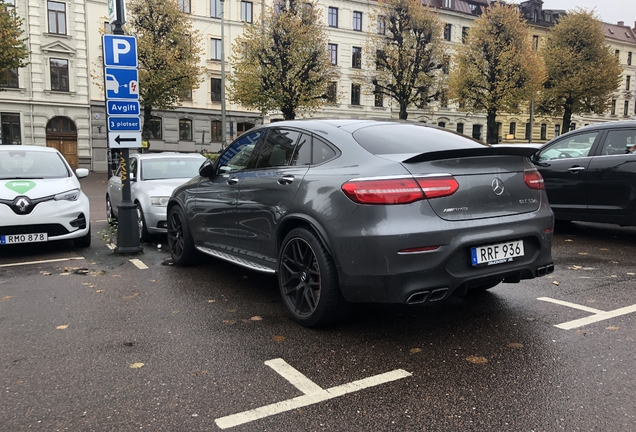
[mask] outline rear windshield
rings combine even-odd
[[[56,152],[48,152],[33,150],[6,150],[0,149],[0,179],[45,179],[69,177],[71,175],[68,170],[60,154]]]
[[[365,127],[353,133],[354,139],[364,148],[375,155],[392,154],[417,154],[437,151],[487,147],[487,145],[473,140],[455,133],[417,124],[382,124]]]

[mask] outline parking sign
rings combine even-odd
[[[103,37],[104,67],[122,67],[135,68],[138,66],[137,59],[137,49],[136,38],[133,36],[106,34]]]

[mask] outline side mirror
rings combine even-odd
[[[208,159],[202,163],[202,164],[199,169],[199,175],[203,177],[211,178],[215,176],[216,176],[216,168],[215,163]]]
[[[88,176],[89,172],[89,170],[85,168],[77,168],[75,171],[75,173],[78,179],[81,178]]]

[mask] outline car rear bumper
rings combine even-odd
[[[350,234],[330,241],[335,255],[339,258],[337,264],[339,280],[343,295],[348,302],[362,302],[415,303],[422,301],[441,299],[454,293],[499,281],[514,282],[541,276],[552,272],[554,268],[551,253],[554,217],[550,211],[544,207],[540,211],[512,216],[457,222],[448,222],[433,218],[415,223],[411,219],[385,226],[377,225],[373,236],[360,229],[341,229],[336,232]],[[525,253],[512,261],[488,266],[474,267],[471,262],[471,248],[514,240],[523,240]],[[397,253],[403,249],[427,246],[440,246],[436,250],[423,253]],[[422,232],[422,227],[434,227],[430,231]]]

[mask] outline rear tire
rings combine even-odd
[[[74,246],[77,248],[86,248],[90,246],[91,244],[91,227],[89,223],[88,231],[86,235],[82,237],[73,240],[74,242]]]
[[[175,205],[169,209],[167,220],[167,229],[168,247],[174,264],[180,266],[188,266],[196,263],[198,254],[194,246],[194,242],[190,233],[184,213],[181,207]]]
[[[303,228],[294,228],[284,239],[278,262],[278,270],[279,288],[285,305],[294,320],[301,325],[307,327],[318,327],[334,323],[344,319],[350,314],[350,305],[344,300],[339,287],[336,268],[333,260],[317,236],[313,232]]]

